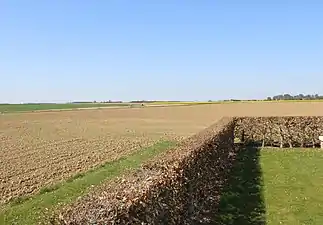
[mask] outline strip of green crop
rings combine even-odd
[[[95,108],[119,107],[121,107],[129,106],[129,104],[127,103],[72,103],[56,104],[45,103],[41,104],[0,104],[0,112],[4,113],[25,112],[35,111],[46,110],[61,110],[74,109]]]
[[[98,185],[106,180],[111,179],[120,175],[128,169],[132,169],[139,168],[142,163],[147,160],[156,156],[171,147],[175,146],[176,142],[165,141],[161,141],[152,146],[142,149],[141,149],[126,157],[122,157],[115,161],[109,162],[99,167],[82,174],[78,174],[67,180],[54,186],[44,188],[37,194],[30,198],[13,202],[4,206],[0,213],[0,224],[24,224],[22,225],[36,224],[44,219],[43,215],[62,204],[67,204],[72,202],[79,197],[82,196],[88,192],[90,187],[94,185]]]

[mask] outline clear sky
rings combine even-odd
[[[1,0],[0,5],[0,102],[44,102],[52,101],[57,102],[79,100],[133,100],[137,99],[178,100],[200,100],[238,98],[261,98],[283,93],[323,94],[323,1],[305,0],[301,1],[293,0],[199,0],[92,0]]]

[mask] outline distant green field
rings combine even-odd
[[[129,104],[127,103],[75,103],[57,104],[46,103],[42,104],[0,104],[0,112],[6,113],[13,112],[24,112],[42,110],[50,110],[69,109],[86,108],[99,107],[103,107],[124,106],[129,106]]]

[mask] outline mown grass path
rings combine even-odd
[[[266,205],[267,225],[274,225],[278,224],[291,225],[319,225],[323,224],[323,151],[320,149],[288,149],[281,151],[278,149],[262,149],[261,165],[263,169],[264,187],[264,193]]]
[[[145,161],[155,156],[169,148],[175,146],[176,143],[168,141],[160,141],[154,145],[145,149],[141,149],[126,157],[122,157],[115,161],[107,163],[99,167],[82,174],[78,174],[71,178],[63,182],[53,186],[44,188],[37,194],[27,199],[21,199],[4,206],[0,213],[0,224],[21,224],[23,225],[36,224],[44,219],[44,215],[52,210],[62,204],[67,204],[73,201],[77,198],[87,193],[92,186],[98,185],[102,182],[120,175],[127,170],[138,168]]]
[[[266,148],[261,150],[257,148],[245,148],[240,151],[238,156],[237,161],[232,170],[220,201],[220,209],[216,224],[235,225],[275,225],[279,224],[288,225],[321,225],[323,220],[323,151],[319,149],[274,149]]]

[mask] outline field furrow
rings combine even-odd
[[[144,137],[137,137],[135,141],[128,138],[94,140],[81,140],[77,141],[60,143],[48,145],[38,149],[39,152],[33,151],[29,152],[28,157],[24,154],[9,160],[3,162],[0,176],[1,182],[0,187],[1,197],[3,202],[7,201],[14,197],[20,196],[37,192],[41,187],[61,181],[77,173],[83,172],[107,161],[111,161],[129,153],[136,149],[149,146],[155,141]]]

